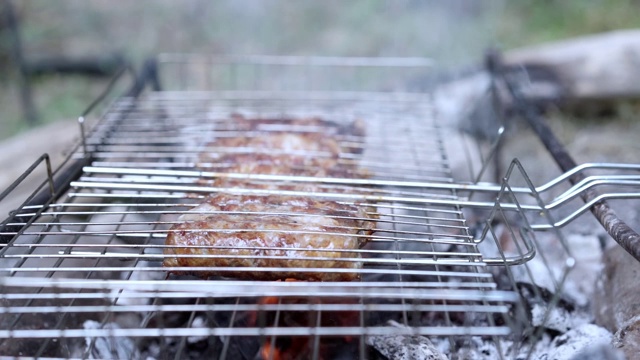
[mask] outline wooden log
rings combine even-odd
[[[640,30],[625,30],[580,37],[507,51],[502,54],[502,71],[506,72],[511,79],[517,79],[517,86],[528,103],[538,110],[543,110],[552,105],[580,115],[593,115],[612,113],[618,100],[640,100]],[[442,83],[435,89],[435,101],[445,118],[481,140],[494,140],[500,125],[497,119],[499,114],[494,109],[493,99],[488,94],[489,79],[487,71],[476,70]],[[513,112],[513,101],[505,89],[499,89],[498,94],[503,105],[502,114],[510,119]]]
[[[544,68],[550,69],[557,75],[568,97],[575,100],[625,98],[640,98],[640,40],[640,30],[622,30],[568,39],[509,51],[504,53],[504,65],[512,67],[522,66]]]

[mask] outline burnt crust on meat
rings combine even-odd
[[[178,246],[165,248],[164,267],[236,267],[239,271],[223,271],[209,270],[185,272],[180,270],[174,273],[191,274],[204,278],[215,276],[257,280],[277,280],[290,278],[317,281],[351,281],[359,279],[358,271],[334,272],[329,269],[361,269],[360,253],[348,251],[359,249],[375,226],[370,215],[360,206],[325,200],[317,200],[307,197],[271,195],[266,196],[219,194],[211,197],[182,217],[182,222],[171,227],[165,245]],[[290,268],[292,271],[267,271],[267,268]],[[262,268],[266,271],[245,270],[241,268]],[[299,271],[306,268],[312,271]],[[194,257],[180,257],[185,255]]]

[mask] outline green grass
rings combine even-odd
[[[32,86],[33,99],[38,117],[38,124],[45,124],[59,120],[77,118],[86,108],[102,91],[106,84],[105,80],[99,80],[78,76],[48,76],[33,80]],[[20,105],[17,86],[13,83],[1,88],[0,105],[2,109],[2,117],[0,121],[0,140],[14,135],[29,128],[28,124],[23,119],[22,109]]]

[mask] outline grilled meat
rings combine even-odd
[[[202,204],[183,216],[184,222],[174,225],[167,236],[166,245],[177,246],[164,249],[166,257],[163,265],[167,267],[207,267],[211,269],[189,272],[200,277],[219,276],[258,280],[273,280],[291,278],[302,280],[331,281],[347,281],[359,279],[357,272],[334,272],[321,269],[359,269],[362,265],[357,252],[348,251],[358,249],[365,240],[362,235],[370,234],[373,227],[372,217],[362,207],[325,200],[316,200],[309,197],[272,195],[266,196],[219,194],[209,198]],[[217,270],[216,267],[231,267],[239,270]],[[260,268],[260,271],[240,268]],[[268,268],[286,268],[272,271]]]
[[[359,269],[362,265],[357,251],[374,227],[375,209],[369,205],[361,206],[345,204],[329,200],[318,200],[308,196],[292,196],[291,192],[321,193],[327,190],[315,182],[295,182],[255,181],[249,177],[242,179],[222,176],[212,180],[201,180],[197,183],[222,188],[235,188],[280,191],[287,195],[234,195],[220,192],[181,217],[181,222],[170,229],[166,241],[166,247],[164,267],[207,267],[201,271],[173,271],[177,273],[191,273],[201,277],[218,276],[258,280],[275,280],[288,278],[325,281],[349,281],[359,278],[357,271],[336,272],[327,269]],[[227,125],[233,133],[225,133],[207,145],[210,151],[200,153],[198,168],[236,174],[288,175],[314,177],[367,177],[369,173],[359,168],[355,160],[340,158],[345,154],[358,154],[362,147],[357,145],[351,148],[336,140],[338,136],[351,139],[355,144],[364,134],[362,125],[358,121],[347,127],[316,118],[302,119],[247,119],[235,115]],[[337,193],[352,192],[356,190],[336,187],[331,190]]]
[[[363,132],[361,122],[355,122],[349,126],[340,126],[334,123],[315,118],[286,120],[280,119],[247,119],[237,116],[232,119],[233,128],[242,131],[242,136],[220,137],[208,144],[208,150],[200,154],[198,167],[202,169],[233,173],[248,173],[311,176],[348,176],[350,172],[355,172],[357,177],[356,164],[352,159],[340,158],[345,154],[359,154],[362,149],[361,143]],[[337,140],[338,136],[351,139],[351,142]]]

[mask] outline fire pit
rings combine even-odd
[[[563,290],[569,271],[575,263],[560,228],[585,208],[558,219],[554,211],[592,184],[587,182],[567,190],[547,205],[543,195],[566,184],[565,176],[536,189],[518,162],[513,163],[501,184],[460,180],[453,175],[447,149],[464,149],[453,144],[461,139],[442,126],[428,93],[397,92],[409,79],[432,68],[427,59],[394,59],[200,56],[165,55],[146,69],[129,94],[118,99],[91,126],[89,116],[82,117],[82,141],[66,162],[3,225],[0,276],[0,353],[13,356],[106,358],[335,359],[411,358],[400,355],[444,357],[523,357],[536,352],[543,342],[550,343],[549,331],[563,334],[578,327],[579,298]],[[359,246],[326,250],[306,256],[310,265],[296,265],[289,254],[276,266],[166,264],[166,257],[259,260],[301,250],[271,245],[238,254],[220,245],[170,245],[164,240],[211,194],[258,197],[303,197],[353,210],[357,215],[311,213],[310,218],[357,218],[368,231],[338,232],[338,226],[296,230],[296,236],[316,236],[318,232],[357,238]],[[340,150],[331,161],[346,170],[358,165],[358,176],[331,173],[309,174],[306,161],[298,174],[227,172],[217,161],[227,153],[255,152],[261,149],[223,146],[216,139],[263,137],[276,134],[314,134],[335,140]],[[261,214],[217,208],[199,212],[207,216],[232,217],[236,223],[257,215],[297,217],[301,214],[261,210]],[[359,122],[365,131],[327,134],[324,128],[296,123],[295,119],[327,120],[341,128]],[[215,234],[253,234],[266,228],[239,226],[200,229]],[[305,274],[348,274],[353,281],[310,281]],[[238,125],[237,115],[254,119],[281,119],[246,130]],[[326,155],[289,148],[288,159],[319,159]],[[260,274],[293,273],[298,281],[262,281]],[[585,166],[584,169],[603,167],[620,171],[620,165]],[[195,251],[189,254],[168,251],[177,247]],[[293,229],[276,229],[272,233],[294,233]],[[207,167],[202,165],[204,153],[210,154]],[[146,83],[154,85],[155,91],[143,91]]]

